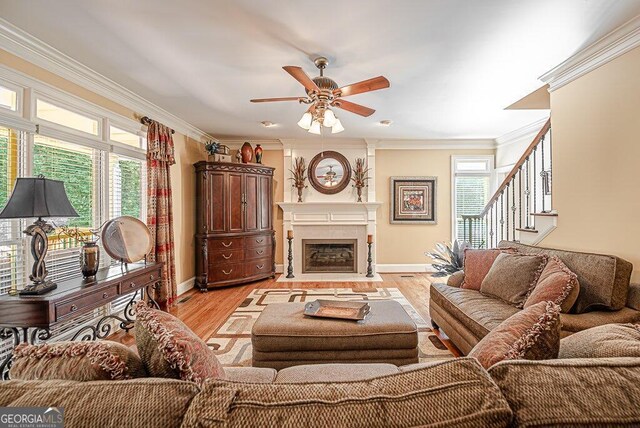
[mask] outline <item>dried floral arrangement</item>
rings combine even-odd
[[[351,180],[354,182],[353,187],[355,187],[357,191],[358,198],[357,202],[362,202],[362,188],[367,187],[367,182],[370,178],[368,175],[369,169],[365,165],[365,158],[356,158],[355,165],[353,168],[353,174]]]
[[[81,244],[97,243],[100,238],[99,237],[100,228],[96,230],[88,229],[88,234],[86,229],[82,231],[78,226],[72,227],[61,225],[60,226],[56,225],[59,230],[57,235],[58,239],[63,239],[70,238]]]
[[[205,148],[209,155],[211,155],[215,154],[217,150],[220,146],[220,143],[213,140],[209,140],[205,145]]]
[[[306,172],[306,166],[304,158],[300,157],[294,159],[294,165],[292,170],[290,169],[292,175],[291,179],[293,182],[292,187],[297,188],[298,196],[298,202],[302,202],[302,195],[303,189],[308,187],[305,184],[305,180],[307,179]]]

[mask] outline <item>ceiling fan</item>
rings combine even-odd
[[[329,107],[336,107],[366,117],[372,115],[376,110],[342,99],[345,97],[390,87],[389,81],[383,76],[379,76],[356,83],[341,87],[333,80],[323,75],[323,70],[329,65],[326,57],[319,57],[314,60],[315,65],[320,71],[320,75],[311,79],[300,66],[286,66],[282,68],[304,86],[306,91],[307,97],[290,97],[255,99],[249,100],[254,103],[285,101],[297,101],[301,103],[310,105],[298,123],[299,126],[314,134],[321,134],[321,126],[332,127],[332,133],[342,132],[344,129],[340,121]]]

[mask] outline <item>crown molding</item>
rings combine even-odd
[[[253,145],[259,144],[265,150],[283,150],[283,145],[281,140],[275,139],[254,139],[220,138],[216,140],[222,144],[226,145],[230,147],[240,147],[244,142],[248,142]]]
[[[548,120],[548,116],[541,119],[517,129],[500,136],[495,139],[496,144],[496,148],[502,148],[511,144],[515,143],[524,139],[532,140],[546,122]]]
[[[549,91],[552,92],[622,55],[640,45],[640,14],[589,46],[576,53],[560,64],[540,77],[540,80],[550,85]]]
[[[27,61],[108,99],[136,112],[153,118],[172,128],[179,133],[199,141],[216,140],[212,136],[129,90],[61,52],[0,17],[0,48]]]
[[[404,140],[384,139],[375,141],[367,140],[368,147],[374,146],[378,150],[448,150],[463,149],[467,150],[482,149],[496,149],[496,143],[494,139],[453,139],[431,140]]]

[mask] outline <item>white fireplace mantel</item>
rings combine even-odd
[[[358,277],[365,281],[367,248],[366,235],[372,235],[373,239],[372,256],[372,265],[375,273],[376,211],[383,204],[379,202],[314,201],[300,203],[294,202],[282,202],[278,204],[283,211],[283,236],[286,237],[289,230],[293,231],[294,237],[293,241],[294,273],[298,279],[311,280],[329,280],[344,276],[344,274],[306,274],[302,275],[300,269],[302,236],[319,238],[325,236],[352,238],[358,238]],[[287,268],[288,245],[285,243],[283,250],[285,273]],[[376,280],[381,280],[379,275],[375,274]]]

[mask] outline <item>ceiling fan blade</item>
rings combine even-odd
[[[373,114],[376,110],[354,103],[341,99],[337,99],[331,104],[334,106],[351,112],[362,116],[367,117]]]
[[[386,88],[390,87],[390,82],[383,76],[380,76],[373,78],[339,88],[333,91],[335,95],[344,97],[366,92],[368,92]]]
[[[271,98],[255,99],[251,99],[250,102],[256,103],[269,102],[290,101],[299,101],[303,99],[304,98],[298,97],[282,97],[278,98]]]
[[[298,81],[309,91],[320,92],[320,90],[313,80],[307,75],[301,67],[295,66],[284,66],[283,69],[289,73],[293,77]]]

